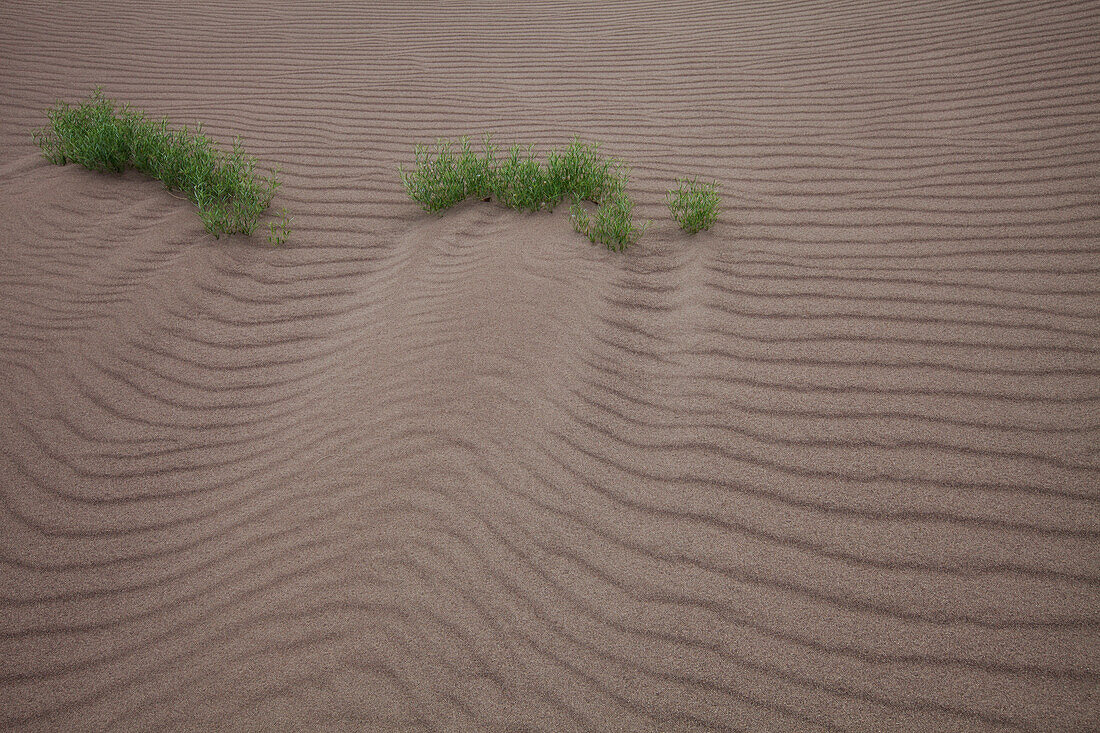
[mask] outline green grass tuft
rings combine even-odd
[[[666,201],[672,216],[684,231],[692,233],[708,229],[716,222],[720,201],[717,191],[718,183],[700,184],[694,179],[678,179],[678,188],[667,191]]]
[[[597,142],[587,146],[575,137],[563,151],[552,150],[547,153],[547,176],[550,189],[555,205],[568,195],[576,201],[583,200],[598,202],[614,194],[622,194],[626,183],[626,170],[622,163],[615,158],[605,159],[599,155]]]
[[[494,199],[510,208],[527,211],[552,210],[567,198],[571,200],[574,226],[593,241],[620,250],[636,241],[649,225],[635,226],[630,218],[633,206],[626,194],[626,169],[618,159],[605,159],[598,154],[598,144],[585,144],[575,137],[565,149],[549,151],[545,165],[533,153],[530,147],[511,145],[506,156],[498,160],[497,151],[486,134],[481,156],[472,150],[468,138],[460,139],[461,148],[457,153],[450,141],[438,141],[434,152],[421,144],[415,148],[415,166],[412,170],[398,169],[407,193],[430,213],[443,211],[468,198]],[[598,207],[591,221],[586,210],[578,204],[582,201],[597,202]]]
[[[269,222],[269,230],[268,241],[274,245],[281,245],[285,243],[291,231],[290,224],[292,220],[284,206],[281,211],[281,215],[282,221],[277,225],[275,221]]]
[[[125,105],[119,109],[96,88],[90,99],[74,107],[61,101],[47,112],[49,126],[33,131],[34,140],[50,163],[62,165],[72,162],[98,172],[120,173],[132,166],[145,174],[162,181],[168,189],[181,191],[199,207],[199,215],[206,229],[215,236],[236,233],[252,234],[280,184],[276,179],[277,167],[270,178],[258,177],[255,172],[256,158],[244,154],[238,137],[230,152],[220,152],[202,130],[201,123],[193,132],[186,128],[169,130],[167,117],[157,121],[147,119],[145,113]]]
[[[486,135],[484,156],[480,157],[473,151],[468,138],[460,139],[461,150],[456,154],[450,141],[439,141],[434,155],[425,145],[417,145],[415,151],[415,169],[410,172],[399,166],[399,172],[408,194],[427,211],[433,213],[447,209],[471,197],[483,198],[489,195],[492,187],[492,162],[494,151]]]
[[[639,226],[633,223],[632,212],[634,205],[625,194],[620,192],[604,198],[591,216],[577,201],[571,207],[571,220],[575,229],[589,238],[593,242],[603,244],[610,249],[618,251],[624,250],[639,239],[649,227],[649,221]]]

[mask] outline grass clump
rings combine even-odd
[[[290,224],[292,220],[284,206],[281,211],[281,215],[282,221],[277,225],[275,221],[269,222],[269,230],[268,241],[275,245],[281,245],[285,243],[291,231]]]
[[[491,173],[491,193],[500,203],[517,210],[537,211],[544,208],[552,210],[559,196],[552,190],[550,181],[546,171],[540,162],[532,153],[530,147],[522,148],[518,145],[514,145],[510,148],[508,156]]]
[[[439,141],[434,152],[422,145],[416,146],[414,170],[398,169],[406,191],[424,210],[432,213],[444,210],[468,198],[495,199],[510,208],[527,211],[552,210],[567,198],[572,201],[574,227],[595,242],[620,250],[637,240],[649,225],[635,226],[631,220],[632,205],[625,191],[626,169],[618,159],[605,159],[598,153],[598,144],[585,144],[575,137],[565,149],[549,151],[545,165],[533,153],[531,147],[511,146],[506,156],[497,160],[497,151],[486,134],[482,156],[473,151],[467,138],[460,139],[461,149],[456,153],[452,142]],[[591,220],[580,201],[592,201],[599,206]]]
[[[666,201],[672,217],[685,232],[692,233],[708,229],[716,222],[720,200],[717,192],[718,182],[700,184],[696,179],[678,179],[678,188],[669,190],[666,196]]]
[[[555,205],[568,195],[576,201],[586,200],[598,203],[613,195],[624,195],[626,172],[622,163],[615,158],[603,159],[598,152],[598,144],[584,144],[575,137],[563,151],[553,150],[548,153],[546,170],[549,186]]]
[[[485,156],[479,157],[473,150],[467,137],[460,139],[461,150],[455,153],[451,141],[438,142],[435,153],[430,152],[426,145],[417,145],[415,149],[415,169],[409,172],[399,165],[399,172],[407,192],[426,211],[433,213],[447,209],[471,197],[485,198],[490,195],[493,177],[492,162],[494,151],[486,135],[485,142]]]
[[[621,251],[637,241],[649,227],[649,221],[639,226],[633,223],[632,212],[634,205],[624,193],[619,192],[603,199],[592,215],[577,201],[571,207],[571,220],[575,229],[596,243],[600,243],[613,250]]]
[[[268,207],[280,183],[276,180],[277,168],[269,178],[257,177],[255,170],[256,158],[244,154],[238,137],[230,152],[219,151],[198,125],[194,132],[186,128],[169,130],[167,117],[154,121],[126,105],[119,108],[97,88],[88,100],[75,106],[60,101],[47,112],[49,126],[33,131],[34,140],[50,163],[62,165],[72,162],[98,172],[121,173],[130,166],[163,182],[167,189],[180,191],[197,206],[205,228],[217,238],[222,234],[242,233],[250,235],[257,229],[259,217]],[[287,219],[284,212],[284,234],[277,243],[285,241]]]

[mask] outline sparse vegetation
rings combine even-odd
[[[639,225],[633,224],[632,213],[634,205],[624,193],[618,192],[604,199],[591,216],[580,202],[574,202],[571,207],[571,220],[575,229],[596,243],[600,243],[613,250],[622,251],[642,236],[649,226],[649,221]]]
[[[585,200],[599,203],[612,196],[624,196],[627,177],[626,167],[617,159],[600,157],[597,144],[586,145],[575,138],[563,151],[551,150],[547,156],[547,177],[554,206],[568,195],[577,201]]]
[[[473,197],[484,198],[490,194],[493,177],[492,159],[494,151],[486,135],[485,155],[481,158],[473,151],[467,137],[461,140],[461,151],[456,154],[450,141],[440,141],[433,155],[424,144],[415,147],[415,169],[408,173],[399,165],[399,172],[407,192],[425,211],[433,213],[445,210],[464,200]]]
[[[460,140],[460,150],[456,153],[450,141],[438,141],[434,153],[422,144],[415,148],[415,169],[409,171],[399,166],[400,177],[408,193],[426,212],[439,212],[469,198],[494,199],[511,208],[531,211],[552,210],[567,198],[571,199],[573,226],[594,241],[617,250],[624,249],[639,238],[649,224],[638,226],[631,221],[633,205],[625,192],[626,170],[620,160],[600,157],[597,144],[585,144],[575,137],[565,149],[549,151],[545,165],[529,149],[514,144],[504,159],[497,161],[495,148],[486,134],[482,156],[474,152],[467,137]],[[583,200],[598,204],[592,218],[581,204]]]
[[[178,190],[198,206],[200,217],[206,229],[215,236],[236,233],[252,234],[280,184],[276,179],[277,167],[269,178],[258,177],[255,172],[256,158],[244,154],[238,137],[229,153],[221,152],[203,132],[201,124],[192,132],[186,126],[178,130],[169,130],[167,117],[157,121],[147,119],[145,113],[125,105],[119,109],[96,88],[90,99],[76,106],[61,102],[46,113],[51,124],[34,132],[34,140],[51,163],[62,165],[73,162],[95,171],[120,173],[131,166],[163,182],[169,190]],[[273,223],[271,242],[282,244],[289,231],[285,208],[281,236],[275,236]]]
[[[720,200],[717,192],[718,182],[700,184],[694,179],[678,179],[678,188],[667,191],[666,201],[672,216],[684,231],[692,233],[708,229],[716,222]]]
[[[282,220],[278,225],[273,221],[269,223],[270,232],[268,236],[268,240],[271,244],[278,245],[284,244],[291,232],[290,223],[293,219],[289,215],[285,207],[280,211]]]

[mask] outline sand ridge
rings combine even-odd
[[[507,3],[46,3],[15,0],[0,5],[0,580],[0,728],[18,730],[1088,730],[1100,727],[1100,422],[1099,13],[1093,3],[1055,2]],[[133,171],[116,177],[46,163],[30,139],[54,99],[79,100],[100,83],[108,96],[244,146],[285,180],[274,202],[296,218],[287,246],[205,234],[193,207]],[[475,201],[429,217],[404,195],[396,170],[417,143],[484,133],[546,149],[578,135],[631,164],[630,193],[653,228],[626,254],[606,252],[571,230],[566,209],[530,215]],[[715,229],[687,238],[668,218],[663,194],[681,174],[722,181],[723,213]]]

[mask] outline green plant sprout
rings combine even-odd
[[[217,238],[222,234],[242,233],[250,235],[257,229],[259,216],[266,210],[280,183],[277,179],[278,167],[268,179],[255,175],[255,158],[244,154],[238,137],[228,153],[220,151],[203,132],[201,122],[193,132],[187,129],[169,130],[167,117],[157,121],[147,119],[145,113],[125,105],[117,110],[115,102],[102,96],[98,86],[88,100],[74,107],[61,101],[47,112],[50,126],[34,130],[33,139],[51,163],[63,165],[73,161],[93,171],[120,173],[130,167],[159,180],[170,190],[178,190],[197,205],[204,227]],[[284,211],[284,240],[288,222]]]
[[[290,224],[293,219],[289,215],[285,207],[282,207],[281,212],[282,221],[277,225],[275,221],[269,222],[269,230],[268,241],[274,245],[281,245],[285,243],[291,231]]]
[[[666,201],[672,217],[685,232],[692,233],[708,229],[716,222],[720,201],[717,191],[719,185],[717,181],[707,184],[700,184],[694,179],[678,179],[678,188],[669,190],[666,196]]]
[[[610,250],[623,251],[631,244],[637,241],[649,227],[650,223],[645,222],[639,226],[634,224],[631,216],[634,205],[623,192],[604,199],[591,217],[580,202],[574,202],[570,208],[571,219],[574,229],[585,235],[593,242],[603,244]]]

